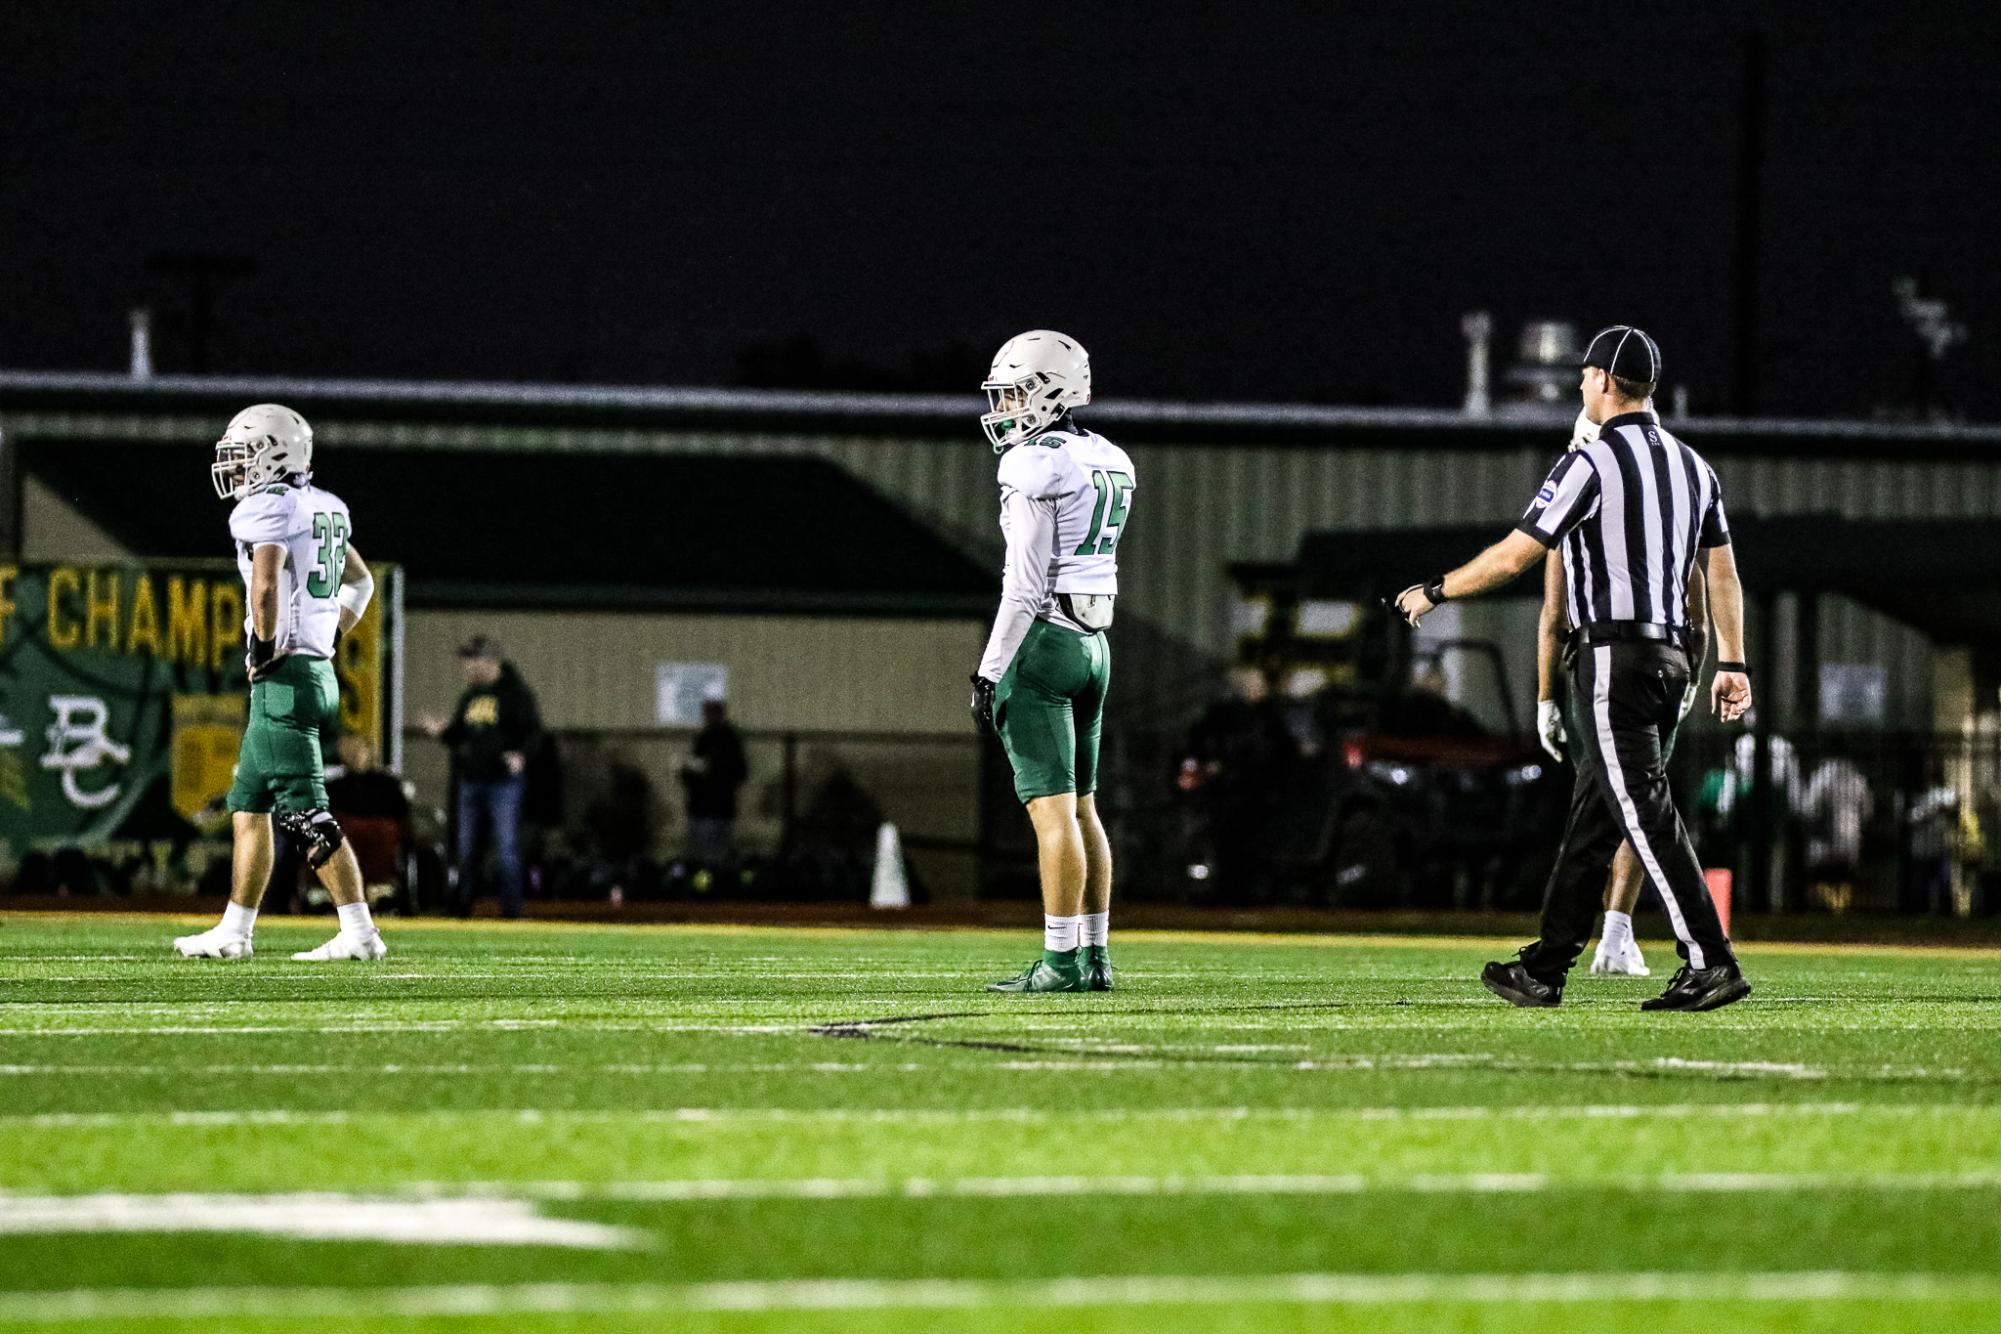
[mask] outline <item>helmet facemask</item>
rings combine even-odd
[[[310,476],[310,445],[303,450],[271,436],[264,436],[245,441],[226,437],[217,443],[215,460],[211,467],[212,481],[219,497],[228,500],[240,500],[273,484],[287,481],[294,477]]]
[[[982,386],[988,397],[991,410],[981,416],[981,425],[995,452],[1000,452],[1052,426],[1066,409],[1061,402],[1064,387],[1045,372],[1035,372],[1011,382],[987,381]]]
[[[211,468],[212,482],[218,498],[226,500],[240,500],[248,494],[247,475],[252,452],[249,444],[225,438],[216,443],[214,461]]]

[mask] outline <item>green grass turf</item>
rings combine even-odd
[[[1034,953],[1030,934],[388,924],[393,956],[381,966],[309,967],[283,957],[324,937],[328,925],[267,924],[248,963],[180,961],[162,919],[0,916],[0,1192],[0,1326],[67,1329],[994,1330],[1059,1322],[1072,1330],[1503,1330],[1547,1319],[1614,1331],[1702,1323],[1775,1330],[2001,1329],[2001,952],[1748,947],[1755,997],[1714,1016],[1641,1015],[1674,960],[1656,943],[1652,981],[1577,977],[1562,1011],[1521,1013],[1492,1000],[1472,979],[1498,941],[1132,935],[1116,942],[1121,989],[1111,996],[989,997],[978,988]],[[608,1249],[296,1239],[258,1234],[3,1230],[21,1196],[300,1193],[524,1200],[543,1216],[619,1226],[630,1244]]]

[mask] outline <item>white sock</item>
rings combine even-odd
[[[258,909],[245,907],[232,900],[227,903],[219,926],[220,930],[247,939],[252,935]]]
[[[1057,916],[1045,915],[1045,951],[1063,953],[1074,952],[1079,946],[1079,938],[1082,919],[1077,916]]]
[[[1081,944],[1085,946],[1104,946],[1108,944],[1109,911],[1100,913],[1087,913],[1081,917]]]
[[[353,904],[337,906],[337,912],[341,931],[346,934],[364,939],[375,934],[376,930],[368,905],[364,900]]]
[[[1602,940],[1608,948],[1622,946],[1633,938],[1632,922],[1629,914],[1609,910],[1604,913],[1604,923],[1602,933]]]

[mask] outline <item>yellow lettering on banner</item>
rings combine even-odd
[[[0,566],[0,645],[4,645],[6,638],[6,627],[8,619],[18,610],[17,604],[12,600],[13,584],[19,572],[17,565]]]
[[[168,578],[168,619],[166,652],[169,659],[200,667],[209,660],[207,600],[208,583],[204,578],[184,582],[183,576],[175,575]]]
[[[63,616],[63,602],[66,592],[72,599],[79,594],[82,581],[79,573],[75,568],[63,566],[50,571],[47,582],[47,621],[49,643],[56,649],[66,651],[74,650],[81,640],[83,626],[73,621],[65,624]]]
[[[151,578],[140,574],[136,579],[131,621],[124,651],[129,655],[136,654],[143,643],[156,659],[162,657],[157,608]]]
[[[105,645],[115,650],[118,646],[117,622],[121,579],[116,572],[92,570],[87,575],[85,599],[85,646],[93,649],[99,646],[100,632]]]
[[[344,731],[382,742],[383,736],[382,672],[381,668],[383,611],[389,600],[386,592],[393,578],[388,566],[379,563],[372,568],[378,583],[378,599],[361,619],[342,639],[336,667],[340,680],[340,715]]]
[[[230,787],[246,719],[247,699],[240,693],[225,695],[175,695],[171,702],[172,725],[170,799],[173,807],[189,820],[201,824],[204,809],[220,799]]]
[[[242,593],[233,585],[216,585],[210,596],[211,618],[210,651],[209,670],[215,671],[220,669],[225,658],[231,651],[244,645],[242,621],[244,614]]]

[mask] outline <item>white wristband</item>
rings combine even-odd
[[[342,609],[353,612],[358,621],[372,598],[374,588],[372,576],[365,575],[355,583],[342,585],[337,600]]]

